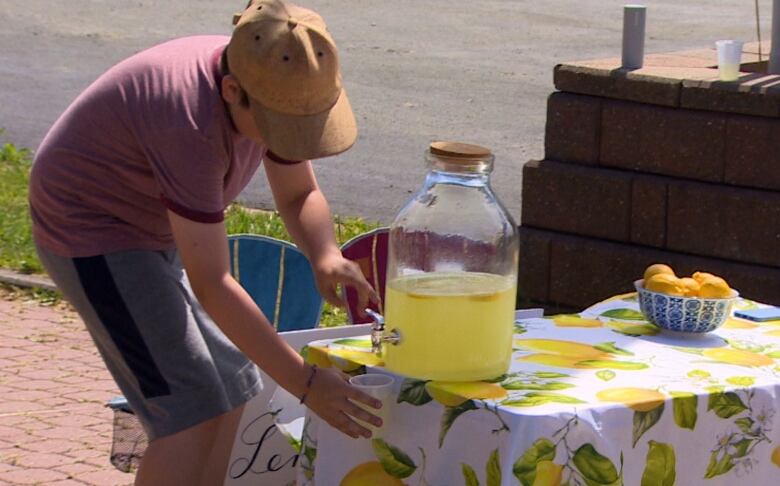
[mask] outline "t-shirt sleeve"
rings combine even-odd
[[[147,147],[147,154],[156,180],[160,190],[160,199],[169,210],[187,219],[204,223],[218,223],[224,219],[224,183],[228,165],[224,155],[220,155],[211,141],[196,131],[172,131],[159,137],[153,147]]]

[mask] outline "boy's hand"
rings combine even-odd
[[[354,287],[358,294],[358,306],[359,312],[366,308],[369,300],[375,303],[379,301],[378,295],[368,282],[357,264],[343,257],[338,250],[323,257],[313,265],[318,288],[321,294],[329,304],[344,308],[344,303],[338,289],[339,284]]]
[[[382,403],[349,384],[347,375],[334,368],[319,368],[313,381],[305,402],[310,409],[330,425],[353,438],[365,437],[370,439],[371,433],[367,428],[352,420],[355,418],[378,427],[382,425],[381,419],[373,415],[364,408],[355,403],[360,403],[375,409],[381,408]]]

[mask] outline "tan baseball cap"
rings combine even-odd
[[[228,61],[231,73],[235,76],[248,95],[253,116],[271,151],[284,159],[301,160],[325,157],[343,152],[354,144],[357,134],[355,118],[342,83],[336,46],[321,16],[315,12],[280,0],[253,0],[243,12],[234,17],[235,28],[228,47]]]

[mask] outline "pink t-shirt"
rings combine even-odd
[[[30,180],[30,201],[34,238],[42,246],[62,256],[81,257],[126,250],[158,250],[174,248],[174,243],[166,209],[192,220],[209,223],[221,221],[226,207],[248,183],[260,164],[266,149],[238,133],[234,128],[219,91],[218,59],[229,38],[224,36],[198,36],[172,40],[139,53],[111,68],[84,91],[54,124],[37,151]]]

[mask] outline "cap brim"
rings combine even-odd
[[[289,160],[304,160],[320,158],[334,155],[344,152],[353,145],[357,137],[357,125],[346,93],[343,89],[336,103],[329,109],[323,112],[306,116],[283,114],[264,107],[256,101],[250,98],[250,104],[255,121],[270,150],[280,157]]]

